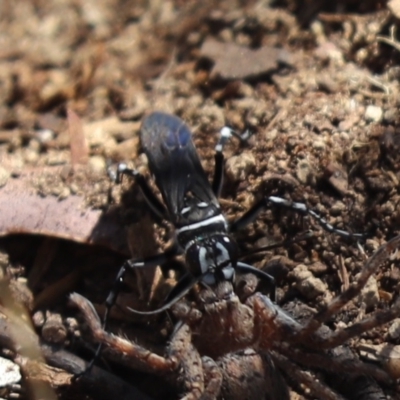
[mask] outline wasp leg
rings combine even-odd
[[[224,160],[223,149],[226,143],[230,138],[232,136],[231,129],[227,127],[223,127],[220,132],[220,137],[218,142],[215,148],[215,164],[214,175],[212,184],[212,188],[215,195],[219,197],[222,188],[224,175]]]
[[[336,228],[327,222],[327,221],[314,211],[310,209],[303,203],[295,202],[287,200],[286,199],[274,196],[270,196],[264,198],[254,205],[241,217],[230,225],[230,232],[236,232],[255,220],[255,219],[261,211],[272,206],[284,207],[303,214],[308,215],[315,219],[319,223],[322,228],[331,233],[336,234],[345,238],[361,239],[365,239],[365,234],[347,232],[347,231]]]
[[[105,303],[106,309],[104,317],[103,327],[105,329],[107,320],[111,307],[114,305],[119,292],[124,282],[124,278],[126,271],[130,270],[155,267],[164,263],[171,258],[178,254],[178,248],[174,246],[165,251],[164,253],[158,254],[154,256],[149,257],[140,259],[132,259],[125,261],[120,269]]]
[[[153,192],[149,186],[144,176],[137,171],[133,169],[128,168],[126,164],[120,163],[118,166],[116,173],[115,178],[116,183],[121,183],[123,175],[131,176],[139,186],[145,199],[153,213],[157,216],[162,219],[169,220],[167,211],[165,207],[158,198]]]
[[[223,149],[228,140],[233,136],[240,140],[242,142],[246,142],[251,135],[249,131],[245,132],[241,135],[237,133],[229,127],[226,126],[221,129],[220,134],[220,138],[215,148],[215,162],[214,175],[212,184],[212,188],[215,195],[219,197],[222,188],[224,175],[224,160]]]
[[[124,277],[127,270],[132,270],[138,268],[144,268],[155,267],[167,261],[171,257],[175,256],[178,252],[177,247],[172,247],[165,252],[154,256],[142,259],[126,260],[120,269],[105,303],[105,311],[102,325],[102,329],[106,329],[109,314],[111,309],[114,304],[124,281]],[[80,375],[83,375],[91,369],[98,358],[102,349],[102,343],[100,343],[93,357],[86,370]]]

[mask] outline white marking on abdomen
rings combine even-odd
[[[201,221],[188,225],[182,227],[176,230],[176,234],[179,235],[180,233],[198,229],[202,227],[208,226],[215,223],[222,222],[227,230],[227,224],[226,220],[222,214],[219,214],[219,215],[209,218],[205,220]]]

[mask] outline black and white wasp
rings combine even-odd
[[[127,260],[120,269],[113,288],[106,301],[105,325],[108,313],[114,303],[126,271],[138,268],[154,267],[162,264],[175,255],[184,254],[187,271],[172,290],[161,308],[153,311],[143,312],[131,310],[136,313],[148,315],[161,312],[169,308],[181,298],[198,282],[212,287],[222,281],[234,281],[236,273],[252,273],[269,284],[271,300],[274,300],[274,278],[263,271],[240,261],[238,247],[231,235],[252,221],[262,209],[272,205],[286,207],[312,217],[326,230],[347,238],[362,239],[363,235],[350,233],[335,228],[304,204],[290,201],[274,196],[264,197],[235,222],[229,224],[221,211],[220,205],[217,199],[223,183],[224,165],[223,146],[233,134],[242,140],[246,140],[245,135],[241,136],[225,126],[221,131],[221,135],[215,150],[215,170],[212,184],[210,184],[202,167],[188,127],[181,119],[176,116],[160,112],[153,112],[144,119],[141,126],[140,136],[143,149],[148,159],[149,168],[161,193],[164,205],[152,191],[143,176],[135,170],[130,169],[124,164],[120,164],[117,171],[116,180],[120,182],[122,175],[132,176],[139,185],[148,204],[157,215],[173,224],[176,236],[175,245],[165,252],[148,258]]]

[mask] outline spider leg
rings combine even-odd
[[[361,272],[357,281],[351,284],[348,289],[343,292],[333,300],[327,307],[327,308],[319,312],[309,319],[309,320],[298,333],[298,340],[303,341],[319,328],[324,323],[337,313],[349,302],[358,295],[371,275],[376,272],[380,265],[391,257],[396,254],[400,245],[400,235],[395,237],[385,244],[380,247],[369,259]]]
[[[183,364],[189,367],[184,373],[183,378],[185,381],[185,390],[189,392],[179,399],[182,400],[216,400],[221,390],[222,378],[222,373],[215,361],[208,357],[201,357],[201,364],[195,364],[191,363],[190,367],[186,361]],[[194,381],[194,373],[202,374],[195,377],[199,381]],[[203,377],[203,380],[198,378]],[[181,375],[179,379],[182,379]]]
[[[313,397],[318,399],[331,400],[345,400],[345,398],[319,382],[313,376],[308,373],[301,370],[286,357],[273,351],[271,355],[274,361],[277,365],[286,375],[290,377],[292,381],[301,383],[307,386],[311,392]]]
[[[167,352],[170,357],[179,360],[180,364],[178,380],[181,382],[185,395],[181,397],[181,400],[199,400],[204,390],[204,377],[201,358],[199,354],[192,344],[191,330],[187,324],[181,323],[174,333]]]
[[[179,362],[173,354],[166,358],[158,355],[140,346],[135,343],[109,333],[104,330],[102,326],[99,318],[92,304],[84,297],[76,293],[70,295],[70,302],[77,307],[83,315],[88,326],[93,339],[103,345],[110,349],[113,355],[123,355],[120,360],[125,364],[130,360],[135,360],[141,363],[149,369],[158,373],[164,373],[176,370],[179,366]]]
[[[380,385],[378,385],[377,381],[387,386],[393,386],[394,381],[389,374],[377,365],[362,362],[358,358],[347,346],[341,346],[333,350],[328,353],[322,352],[315,353],[315,349],[320,349],[316,343],[313,348],[309,350],[295,348],[287,343],[278,343],[275,351],[277,351],[299,365],[325,372],[331,372],[326,377],[326,381],[348,399],[371,400],[384,400],[386,398]]]
[[[323,352],[323,345],[330,336],[330,331],[328,327],[324,327],[305,339],[301,342],[302,348],[294,345],[297,341],[302,325],[274,303],[266,296],[257,293],[247,300],[253,307],[255,318],[255,333],[257,340],[257,345],[260,350],[268,350],[272,348],[280,354],[301,365],[311,368],[333,372],[340,378],[344,375],[349,376],[346,389],[351,390],[363,376],[366,380],[369,376],[387,385],[393,385],[393,379],[380,367],[362,362],[343,346],[333,350],[329,354]],[[374,393],[378,393],[380,389],[374,380],[367,380],[364,386],[369,385]],[[372,400],[381,398],[364,396],[359,399]]]
[[[108,318],[111,309],[115,303],[118,295],[123,284],[126,271],[130,269],[155,267],[165,262],[170,257],[175,255],[177,251],[177,248],[173,247],[165,252],[148,258],[128,260],[124,262],[118,273],[105,302],[105,311],[102,325],[102,329],[105,330],[107,326]],[[97,360],[102,350],[103,342],[99,340],[99,344],[92,359],[87,368],[83,373],[76,377],[76,379],[88,372],[93,366]]]
[[[221,370],[223,375],[223,380],[220,397],[225,399],[234,400],[240,400],[244,399],[253,400],[257,399],[274,400],[289,400],[290,397],[288,387],[279,370],[275,365],[269,353],[265,352],[260,353],[250,348],[232,353],[227,354],[217,360],[217,363]]]
[[[183,386],[184,395],[181,400],[215,400],[219,393],[222,380],[222,375],[217,364],[207,357],[202,359],[192,343],[191,331],[188,325],[183,323],[175,330],[167,351],[168,356],[164,357],[152,352],[133,342],[105,331],[93,306],[86,298],[74,292],[70,297],[71,303],[77,307],[83,315],[93,338],[108,350],[111,357],[121,363],[129,367],[144,369],[159,374],[173,373],[178,375],[178,380]],[[205,386],[205,377],[208,382]]]
[[[245,301],[247,305],[254,310],[254,329],[258,347],[264,350],[271,348],[273,342],[283,340],[292,341],[298,334],[301,330],[301,324],[298,322],[278,306],[273,303],[270,298],[258,292]]]
[[[377,381],[389,386],[393,384],[393,380],[386,371],[376,365],[362,362],[347,348],[342,346],[340,349],[335,349],[334,353],[327,354],[323,352],[316,353],[311,351],[318,347],[318,344],[314,342],[314,346],[310,345],[310,349],[299,349],[289,344],[279,344],[273,347],[275,350],[289,358],[293,361],[299,364],[310,368],[314,368],[330,372],[341,375],[345,374],[351,376],[366,376],[371,377]]]
[[[342,365],[338,370],[332,369],[332,357],[322,353],[316,354],[315,349],[324,349],[325,342],[329,343],[330,329],[328,333],[318,331],[315,334],[304,339],[301,343],[304,347],[304,351],[296,349],[292,344],[298,342],[298,335],[303,326],[279,307],[272,303],[268,297],[257,293],[248,300],[253,306],[255,317],[255,330],[257,333],[258,347],[264,350],[270,349],[272,347],[277,348],[281,352],[297,362],[305,364],[311,367],[321,368],[339,373],[344,372],[362,374],[372,376],[377,380],[389,385],[393,382],[388,374],[380,368],[363,363],[356,359],[351,359],[351,366]],[[288,345],[282,344],[282,342],[290,343]],[[272,343],[278,343],[278,345],[272,345]]]
[[[359,336],[363,333],[372,329],[380,326],[396,319],[400,314],[400,300],[398,299],[394,305],[390,309],[386,310],[380,310],[373,313],[359,322],[355,323],[350,326],[335,332],[328,338],[321,342],[320,346],[325,349],[333,348],[343,344],[353,337]]]
[[[277,206],[287,208],[300,213],[309,215],[319,223],[322,228],[331,233],[336,234],[345,238],[364,239],[366,235],[357,233],[355,234],[336,228],[327,222],[327,221],[314,211],[310,209],[303,203],[295,202],[287,200],[286,199],[274,196],[268,196],[270,197],[265,197],[255,204],[237,220],[230,225],[230,231],[235,232],[243,228],[250,223],[253,222],[260,212],[265,209],[269,208],[272,206]]]
[[[203,356],[202,359],[202,364],[204,373],[204,377],[206,384],[204,391],[201,397],[201,400],[212,400],[216,399],[220,392],[223,378],[222,373],[220,368],[217,364],[213,359],[209,357]]]

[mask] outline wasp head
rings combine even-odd
[[[202,282],[208,285],[214,285],[222,281],[233,281],[235,274],[235,270],[238,256],[237,245],[227,234],[216,234],[209,237],[201,238],[197,238],[187,247],[186,254],[186,262],[189,270],[193,276],[197,276],[204,275]]]

